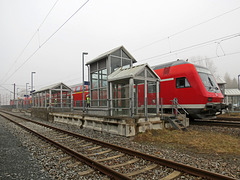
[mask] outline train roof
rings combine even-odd
[[[176,60],[178,61],[174,61],[158,65],[151,67],[153,70],[160,69],[168,67],[169,67],[185,64],[191,64],[193,63],[191,63],[187,61],[181,60]],[[197,67],[205,69],[209,70],[208,69],[207,67],[206,69],[206,67],[194,64],[193,64],[196,68]]]
[[[162,64],[158,65],[152,67],[153,70],[160,69],[167,67],[168,67],[184,64],[192,64],[188,62],[183,60],[176,60],[178,61],[174,61]]]

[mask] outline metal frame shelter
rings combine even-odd
[[[41,89],[37,91],[34,92],[32,96],[32,103],[33,107],[42,108],[72,108],[73,103],[72,92],[71,88],[69,87],[63,83],[57,83]]]
[[[90,114],[91,109],[93,114],[94,113],[109,115],[109,92],[108,75],[110,74],[120,67],[122,67],[127,68],[132,67],[133,63],[137,62],[133,56],[122,46],[120,46],[100,55],[97,57],[91,60],[86,63],[89,69],[90,93],[90,108],[88,108]]]
[[[234,104],[237,105],[238,108],[240,105],[240,90],[238,89],[225,89],[225,95],[224,93],[226,102],[227,105],[232,104],[232,108],[231,106],[230,109],[233,109],[233,106]]]
[[[156,114],[160,113],[159,112],[159,95],[160,79],[158,75],[152,70],[148,64],[142,64],[134,67],[126,68],[121,67],[112,73],[108,76],[108,81],[110,89],[110,115],[128,115],[132,117],[142,112],[145,116],[146,120],[148,119],[148,113],[150,109],[154,109]],[[153,101],[149,103],[148,97],[152,93],[153,97],[149,98]]]

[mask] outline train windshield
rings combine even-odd
[[[196,67],[198,73],[207,91],[211,92],[220,93],[220,89],[219,89],[214,77],[213,76],[209,70],[204,68],[198,67]]]

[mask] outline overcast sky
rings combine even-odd
[[[218,76],[223,77],[227,71],[232,78],[236,78],[240,72],[240,25],[239,21],[240,15],[240,0],[170,0],[166,1],[160,0],[91,0],[87,1],[79,0],[20,0],[0,0],[0,47],[1,51],[0,56],[0,95],[5,96],[11,94],[3,88],[13,91],[13,83],[16,83],[17,88],[24,89],[27,83],[31,83],[31,72],[37,72],[34,76],[34,85],[36,89],[59,82],[63,82],[68,85],[79,83],[82,81],[81,64],[82,52],[86,52],[90,53],[84,58],[86,62],[107,51],[122,45],[134,56],[139,63],[147,63],[151,66],[179,59],[190,60],[210,59],[216,67]],[[66,20],[74,14],[86,1],[88,3],[81,9],[65,24]],[[54,7],[48,16],[47,15],[53,6]]]

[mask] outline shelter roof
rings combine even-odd
[[[121,67],[119,68],[108,76],[108,81],[114,81],[122,79],[126,79],[133,78],[138,76],[142,76],[140,75],[144,70],[146,68],[152,73],[149,75],[153,76],[149,78],[155,78],[160,80],[159,76],[153,71],[147,63],[145,64],[143,64],[135,66],[128,68],[123,68]],[[144,79],[144,78],[145,77],[141,78]]]
[[[240,96],[240,90],[238,89],[225,89],[225,95],[228,96]]]
[[[86,65],[89,65],[95,62],[107,57],[117,51],[121,49],[133,60],[133,63],[137,62],[135,58],[128,52],[124,46],[120,46],[120,47],[115,48],[102,54],[91,60],[86,63]]]
[[[218,77],[216,77],[216,80],[217,84],[226,84],[226,83],[222,78]]]
[[[59,83],[53,84],[40,89],[40,90],[34,92],[33,94],[42,92],[50,90],[54,90],[55,89],[60,88],[61,84],[62,85],[62,89],[66,89],[70,90],[72,89],[63,83],[61,82]]]

